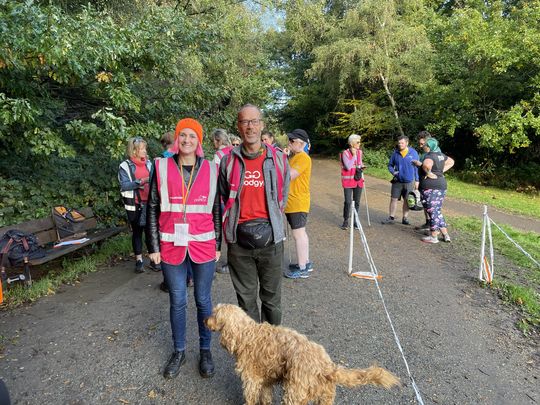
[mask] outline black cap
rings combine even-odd
[[[306,131],[302,129],[294,129],[292,132],[287,134],[288,138],[291,139],[299,139],[307,143],[309,142],[309,138],[308,135]]]

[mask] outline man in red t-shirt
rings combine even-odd
[[[255,106],[248,104],[241,108],[238,114],[238,128],[242,141],[241,148],[236,148],[221,160],[219,184],[220,190],[225,206],[224,234],[228,245],[228,263],[232,281],[236,292],[239,305],[257,322],[264,321],[277,325],[281,323],[281,288],[284,232],[283,211],[286,204],[289,185],[289,168],[286,156],[280,151],[261,142],[261,132],[264,127],[261,111]],[[261,299],[261,307],[259,312],[257,297]]]

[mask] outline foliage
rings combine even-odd
[[[214,127],[233,128],[237,108],[247,102],[263,105],[269,104],[276,84],[262,40],[264,35],[254,11],[239,3],[203,0],[181,4],[172,1],[154,2],[137,0],[131,10],[128,2],[97,2],[95,7],[83,2],[20,2],[3,0],[0,4],[0,110],[0,224],[7,224],[44,215],[54,203],[61,201],[74,206],[93,205],[107,221],[119,214],[116,172],[128,138],[137,135],[156,141],[164,131],[172,129],[179,118],[191,116],[201,120],[208,133]]]
[[[324,144],[324,151],[342,146],[339,140],[354,132],[364,135],[366,140],[389,147],[401,124],[406,134],[413,135],[424,129],[430,129],[441,142],[443,150],[454,156],[458,166],[463,166],[467,158],[488,159],[497,165],[519,162],[525,166],[532,162],[540,162],[540,47],[537,40],[540,35],[540,0],[509,2],[504,0],[451,2],[385,0],[354,2],[327,2],[320,0],[292,0],[285,3],[285,30],[281,35],[281,52],[277,59],[290,75],[290,82],[284,82],[285,92],[292,98],[282,111],[285,126],[302,126],[316,130],[316,141]]]

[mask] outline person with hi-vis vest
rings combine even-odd
[[[243,143],[221,159],[219,179],[220,193],[225,204],[223,219],[223,230],[227,245],[227,260],[231,277],[236,293],[239,306],[257,322],[265,321],[278,326],[281,322],[281,291],[283,248],[285,233],[283,213],[287,200],[290,178],[289,166],[285,154],[262,142],[261,135],[264,125],[260,109],[253,105],[247,104],[238,111],[237,126]],[[259,296],[261,303],[260,312],[257,301]]]
[[[348,142],[349,148],[340,153],[341,177],[341,181],[344,192],[343,222],[340,228],[344,230],[348,229],[352,202],[354,199],[356,212],[359,212],[360,200],[364,185],[363,171],[365,167],[362,161],[363,152],[360,148],[361,142],[361,135],[353,134],[348,137]]]
[[[143,237],[145,226],[145,219],[143,210],[145,210],[148,196],[149,184],[149,176],[152,166],[151,160],[147,157],[147,143],[142,137],[133,137],[128,140],[126,154],[128,158],[119,164],[118,177],[122,198],[132,233],[132,247],[136,258],[135,273],[144,273],[143,250]],[[151,261],[150,266],[153,271],[160,271],[160,267]]]
[[[178,375],[181,365],[185,363],[187,290],[186,285],[188,264],[192,266],[200,346],[199,372],[202,377],[212,377],[214,373],[214,365],[210,351],[211,339],[211,331],[204,325],[204,319],[210,316],[212,312],[211,290],[216,261],[220,258],[221,236],[221,209],[219,193],[217,189],[217,166],[212,162],[205,160],[202,148],[203,128],[199,122],[190,118],[184,118],[178,122],[175,132],[175,143],[172,149],[173,157],[155,159],[151,176],[148,203],[147,235],[151,260],[160,263],[169,290],[170,304],[170,317],[174,347],[174,351],[164,369],[164,378],[172,378]]]

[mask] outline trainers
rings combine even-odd
[[[405,225],[410,225],[410,223],[408,219],[404,217],[402,220],[402,224]]]
[[[136,262],[135,269],[135,273],[144,273],[144,262],[141,260],[137,260]]]
[[[155,272],[159,272],[161,271],[161,267],[160,264],[157,264],[151,261],[150,262],[150,266],[149,266],[151,270]]]
[[[178,375],[180,371],[180,367],[184,364],[186,360],[184,351],[175,351],[171,356],[166,366],[163,374],[164,378],[168,379],[172,379]]]
[[[162,282],[161,282],[159,287],[161,291],[166,292],[164,293],[169,293],[169,291],[167,283],[164,281]]]
[[[298,264],[295,264],[291,263],[290,265],[289,263],[289,270],[293,270],[291,271],[297,270],[299,271],[300,269]],[[306,268],[307,272],[311,272],[315,269],[313,269],[313,263],[311,262],[309,262],[306,264]]]
[[[216,269],[216,272],[222,274],[229,274],[229,268],[227,264],[224,264],[224,265]]]
[[[389,217],[384,220],[380,222],[383,224],[394,224],[394,219],[393,217]]]
[[[284,276],[287,278],[294,279],[307,278],[309,277],[309,273],[308,270],[301,270],[297,269],[299,270],[289,270],[284,273]]]
[[[443,235],[443,241],[449,243],[451,242],[451,239],[448,233],[444,234]]]
[[[344,221],[342,225],[339,227],[343,230],[347,230],[349,228],[348,221]]]
[[[204,378],[211,378],[215,374],[215,370],[213,361],[212,356],[210,350],[200,349],[199,371],[200,375]]]
[[[439,243],[439,241],[438,237],[434,236],[426,236],[421,239],[423,242],[428,243],[434,244]]]

